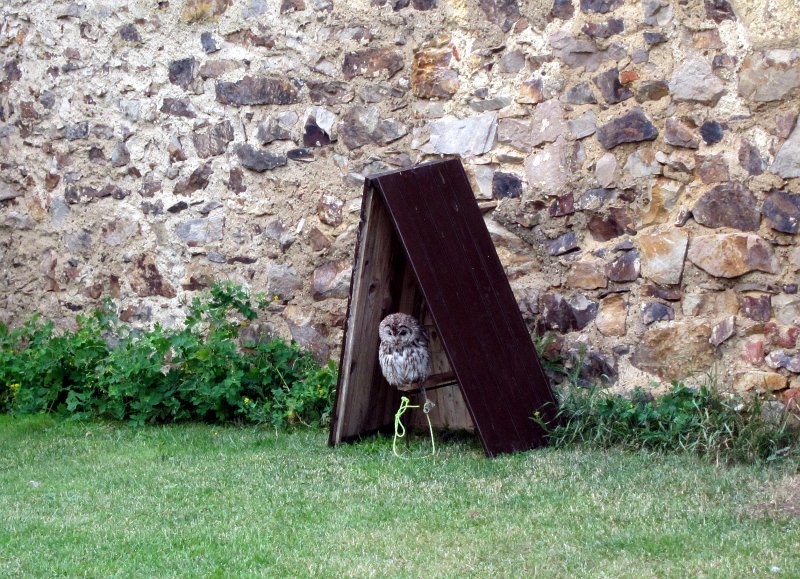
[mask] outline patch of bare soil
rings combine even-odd
[[[774,498],[767,502],[754,505],[747,509],[748,513],[755,516],[770,516],[774,517],[779,516],[800,517],[800,476],[794,476],[789,478],[782,484],[778,485],[774,493]]]

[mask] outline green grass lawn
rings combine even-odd
[[[542,577],[800,577],[800,518],[776,511],[754,516],[750,507],[774,499],[787,484],[795,484],[797,465],[768,469],[760,467],[715,467],[690,457],[577,450],[542,450],[488,460],[472,438],[439,440],[437,459],[401,460],[393,457],[390,439],[375,439],[334,449],[326,445],[326,431],[310,430],[282,433],[250,427],[179,426],[136,428],[116,424],[63,422],[46,417],[16,418],[0,416],[0,577],[88,576],[93,577],[243,576]],[[414,439],[421,453],[425,439]]]

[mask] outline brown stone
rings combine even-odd
[[[682,301],[682,311],[685,316],[692,316],[716,319],[725,316],[733,316],[739,313],[739,302],[736,293],[730,289],[723,291],[705,291],[697,292],[695,291],[687,292]]]
[[[699,140],[697,134],[689,126],[677,119],[673,118],[668,118],[665,123],[665,129],[664,138],[665,142],[674,146],[696,149],[699,148]]]
[[[520,86],[516,100],[516,102],[523,104],[537,104],[544,101],[544,95],[543,84],[541,78],[535,77],[522,82]]]
[[[498,25],[503,32],[508,32],[520,18],[520,12],[517,0],[480,0],[480,6],[488,20]]]
[[[674,320],[674,311],[672,307],[659,302],[648,303],[642,304],[642,323],[645,325],[649,325],[657,321],[669,321]]]
[[[228,145],[234,138],[233,127],[230,121],[227,120],[216,124],[209,130],[201,133],[193,133],[192,138],[197,155],[201,158],[207,158],[223,154],[226,150]]]
[[[598,312],[595,323],[599,332],[606,337],[623,336],[626,334],[627,308],[626,300],[624,294],[613,294],[602,299],[600,303]]]
[[[154,296],[162,296],[168,298],[174,298],[177,294],[175,289],[169,283],[165,281],[157,266],[153,257],[149,254],[141,254],[133,260],[133,264],[128,271],[128,280],[131,287],[136,294],[141,297]]]
[[[713,326],[709,343],[717,347],[734,335],[735,327],[735,316],[730,316],[725,318]]]
[[[448,45],[443,47],[435,47],[423,48],[415,53],[412,64],[411,83],[413,94],[419,98],[449,98],[458,90],[459,84],[458,71],[450,67],[453,56],[453,47]]]
[[[210,177],[214,173],[210,162],[201,165],[191,173],[189,177],[178,182],[174,187],[173,194],[178,195],[190,195],[196,191],[204,189],[208,186]]]
[[[746,140],[742,140],[738,153],[738,159],[741,167],[747,171],[750,176],[762,175],[768,165],[761,156],[758,150],[753,144]]]
[[[631,358],[631,363],[637,368],[656,375],[665,380],[679,380],[698,372],[710,369],[714,361],[714,349],[710,342],[711,328],[706,322],[697,320],[684,320],[664,326],[651,327],[641,337]]]
[[[684,186],[681,182],[674,180],[659,177],[650,182],[649,200],[643,209],[641,216],[642,226],[665,223],[669,220],[672,211],[675,207],[683,192]]]
[[[750,319],[763,322],[769,321],[771,317],[771,298],[769,294],[757,292],[750,292],[746,293],[738,294],[738,299],[740,307],[740,313]]]
[[[680,229],[672,228],[662,232],[652,233],[637,236],[636,241],[639,251],[643,276],[659,284],[666,285],[675,285],[680,283],[683,271],[688,242],[688,234]]]
[[[766,102],[781,101],[789,98],[796,89],[800,88],[800,52],[796,50],[792,51],[776,51],[758,52],[746,57],[743,62],[738,77],[738,91],[740,95],[755,102]]]
[[[341,224],[343,220],[343,212],[344,202],[333,195],[329,194],[323,194],[320,198],[317,207],[317,213],[321,222],[331,227],[335,227]]]
[[[708,184],[725,182],[729,180],[729,173],[727,164],[724,157],[723,153],[699,158],[701,159],[698,171],[700,177],[703,183]]]
[[[545,293],[541,299],[542,320],[548,329],[557,330],[562,333],[584,329],[597,316],[598,304],[582,294],[577,294],[569,298],[559,293]]]
[[[160,109],[163,113],[174,116],[189,118],[194,118],[197,116],[190,102],[186,99],[168,98],[165,98]]]
[[[559,217],[573,214],[575,212],[574,197],[572,193],[568,193],[561,196],[556,197],[551,204],[548,210],[549,217]],[[499,197],[494,194],[495,199]]]
[[[756,206],[756,199],[748,188],[740,182],[730,181],[714,187],[703,195],[695,204],[691,211],[697,222],[711,228],[727,227],[747,231],[757,231],[760,224],[760,214]]]
[[[615,104],[631,98],[633,94],[630,90],[624,87],[620,81],[618,69],[615,67],[595,76],[592,80],[599,89],[606,102],[610,104]]]
[[[372,78],[384,74],[389,78],[401,70],[405,63],[401,52],[385,48],[376,47],[345,53],[342,70],[345,79],[349,81],[358,76]]]
[[[668,96],[669,94],[669,84],[665,81],[643,81],[635,92],[635,97],[637,102],[641,103],[649,101],[657,101]]]
[[[730,234],[701,235],[693,237],[687,256],[692,262],[705,271],[717,277],[731,278],[739,276],[754,270],[758,270],[770,273],[777,273],[779,269],[779,264],[769,243],[755,234],[734,233]]]
[[[604,272],[604,267],[601,261],[587,261],[575,262],[566,275],[565,282],[568,287],[580,289],[591,289],[606,288],[608,281]]]
[[[636,229],[629,211],[625,208],[612,207],[608,211],[607,215],[596,213],[591,216],[588,222],[587,226],[593,238],[597,241],[607,241],[625,234],[636,234]]]
[[[786,377],[776,372],[760,371],[748,371],[738,373],[734,376],[733,385],[735,391],[740,392],[747,392],[754,391],[758,392],[782,390],[787,387],[788,381]]]

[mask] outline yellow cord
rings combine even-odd
[[[404,413],[409,409],[421,407],[418,405],[411,405],[409,397],[402,396],[400,406],[395,416],[395,434],[393,440],[393,454],[399,458],[409,458],[398,453],[396,446],[397,440],[405,437],[406,430],[401,420]],[[433,431],[428,409],[425,414],[429,427],[432,449],[431,454],[414,458],[425,458],[435,456],[436,451]]]

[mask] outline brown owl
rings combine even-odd
[[[429,377],[431,370],[431,364],[428,346],[428,337],[424,327],[412,316],[402,313],[395,313],[387,316],[379,325],[379,336],[381,341],[379,349],[379,360],[383,375],[389,384],[396,387],[400,390],[412,390],[418,387]]]

